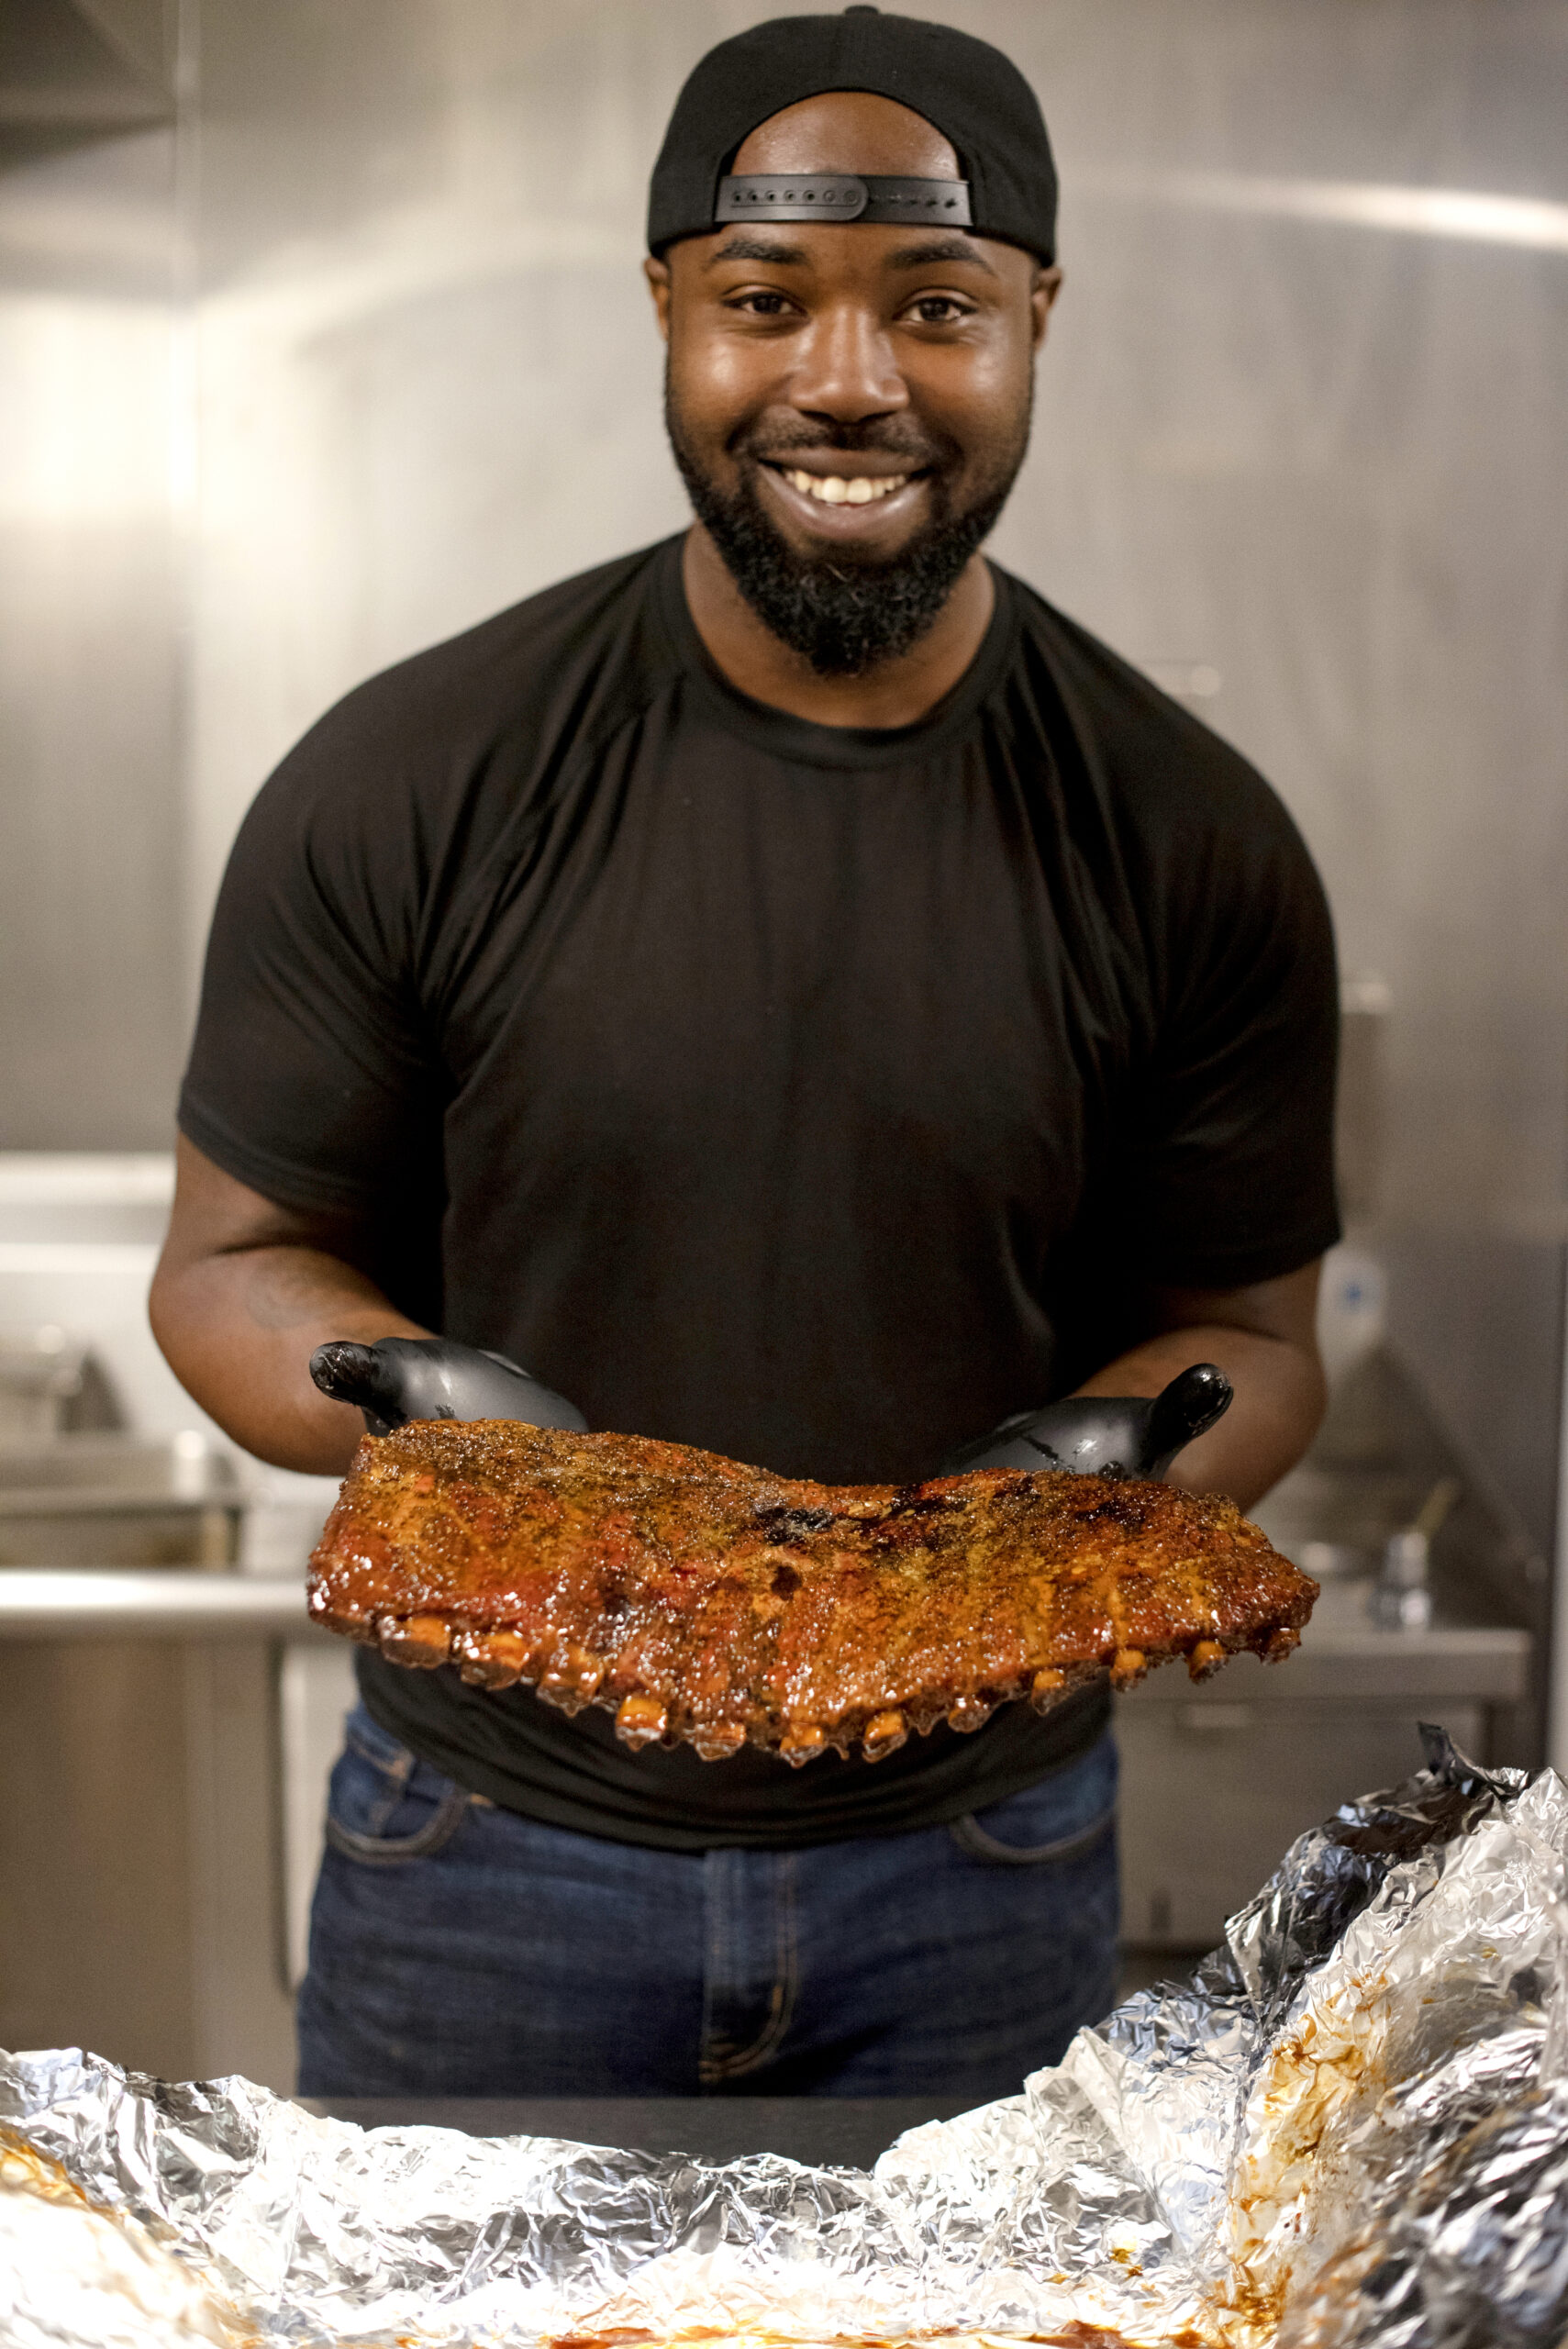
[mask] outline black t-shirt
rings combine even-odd
[[[461,1341],[506,1353],[580,1405],[592,1427],[639,1431],[834,1482],[915,1479],[1005,1415],[1064,1393],[1132,1339],[1146,1285],[1240,1286],[1297,1269],[1337,1238],[1329,1149],[1337,1009],[1331,930],[1318,878],[1288,814],[1251,766],[1103,646],[1001,571],[991,629],[967,675],[923,722],[892,730],[828,729],[751,702],[722,680],[693,629],[673,540],[562,584],[355,690],[317,725],[263,788],[241,829],[217,907],[180,1123],[198,1148],[244,1183],[287,1207],[350,1212],[360,1257],[403,1310]],[[723,1763],[620,1746],[597,1710],[569,1719],[520,1688],[497,1695],[362,1657],[362,1692],[382,1725],[460,1782],[533,1818],[608,1837],[670,1847],[806,1843],[937,1822],[1003,1798],[1083,1750],[1106,1719],[1098,1693],[1041,1719],[1015,1705],[967,1738],[942,1729],[874,1766],[828,1756],[798,1772],[752,1751]]]

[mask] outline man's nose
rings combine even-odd
[[[838,423],[859,422],[872,416],[904,409],[908,404],[907,389],[894,356],[891,341],[877,317],[858,306],[847,304],[821,311],[796,347],[796,364],[790,388],[791,403],[799,410],[827,417]]]

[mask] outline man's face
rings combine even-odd
[[[667,417],[672,444],[695,507],[742,592],[768,626],[823,674],[857,674],[907,650],[931,623],[1000,511],[1027,448],[1035,355],[1059,278],[1018,249],[959,229],[757,222],[681,241],[648,270],[668,343]],[[784,110],[748,137],[734,161],[736,173],[844,171],[933,178],[958,177],[954,150],[928,122],[903,106],[862,93],[833,93]]]

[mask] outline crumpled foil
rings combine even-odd
[[[1073,2324],[1184,2349],[1545,2349],[1568,2334],[1568,1790],[1554,1774],[1484,1773],[1428,1731],[1429,1767],[1397,1788],[1357,1800],[1298,1842],[1192,1979],[1133,1998],[1009,2099],[907,2132],[867,2174],[760,2155],[723,2165],[528,2138],[482,2140],[431,2127],[375,2130],[316,2118],[240,2079],[172,2087],[71,2050],[0,2060],[0,2338],[27,2349],[192,2349],[193,2343],[390,2343],[512,2349],[583,2333],[765,2335],[785,2343],[1073,2335]],[[117,2258],[105,2225],[132,2246],[132,2298],[116,2317]]]

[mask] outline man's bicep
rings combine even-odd
[[[219,1165],[183,1133],[176,1143],[176,1189],[163,1255],[163,1269],[172,1271],[208,1258],[266,1247],[301,1246],[352,1259],[356,1244],[356,1219],[339,1211],[288,1207],[258,1192]]]

